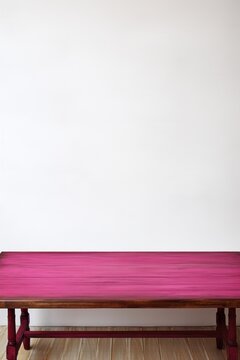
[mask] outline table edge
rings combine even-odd
[[[0,300],[0,308],[61,308],[72,309],[76,308],[82,309],[105,308],[179,308],[214,308],[218,307],[235,308],[240,308],[240,299],[202,299],[164,299],[159,300],[143,299],[136,300],[132,299],[125,300],[117,299],[104,299],[106,300],[92,299],[77,300],[69,299],[23,299],[19,300],[15,299],[10,299]]]

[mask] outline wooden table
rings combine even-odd
[[[8,342],[6,351],[8,360],[16,360],[19,349],[22,343],[27,351],[30,347],[30,338],[56,337],[60,338],[75,337],[215,337],[218,349],[222,349],[226,343],[227,348],[228,360],[237,360],[236,323],[236,308],[240,307],[240,253],[236,252],[2,252],[0,256],[0,308],[8,308]],[[194,331],[190,330],[180,331],[48,331],[31,331],[29,327],[29,308],[174,308],[213,308],[217,308],[216,319],[216,330],[208,331]],[[21,308],[20,327],[16,331],[15,320],[15,308]],[[228,327],[225,320],[225,308],[228,308]]]

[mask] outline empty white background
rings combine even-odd
[[[130,0],[102,1],[52,0],[37,1],[0,0],[0,243],[1,250],[176,250],[240,250],[240,168],[239,163],[240,141],[240,5],[239,0]],[[166,325],[214,323],[215,319],[214,311],[166,310],[84,311],[53,312],[34,310],[32,324],[73,324],[147,324]],[[1,311],[1,323],[5,323],[6,313]]]

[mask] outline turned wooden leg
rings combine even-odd
[[[236,309],[234,308],[229,308],[228,317],[228,325],[227,344],[227,359],[230,360],[237,360],[238,358],[237,336],[236,319]]]
[[[223,349],[224,347],[224,341],[226,340],[226,336],[227,330],[226,324],[225,309],[223,308],[219,308],[217,309],[216,318],[216,325],[217,323],[216,330],[216,340],[217,348],[219,349]]]
[[[23,325],[26,331],[28,331],[30,330],[29,326],[30,322],[30,318],[29,314],[28,309],[24,308],[22,309],[21,310],[21,314],[20,319],[21,325]],[[23,340],[24,349],[27,350],[31,349],[30,348],[30,338],[24,337]]]
[[[15,314],[15,309],[8,309],[8,342],[6,350],[6,354],[7,360],[16,360],[17,358],[17,352],[16,333]]]

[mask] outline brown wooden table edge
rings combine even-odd
[[[140,300],[127,299],[129,300],[113,299],[102,300],[96,299],[80,299],[82,300],[74,299],[7,299],[1,300],[0,298],[0,308],[57,308],[74,309],[113,308],[159,308],[163,309],[170,308],[240,308],[240,299],[176,299],[154,300],[138,299]]]

